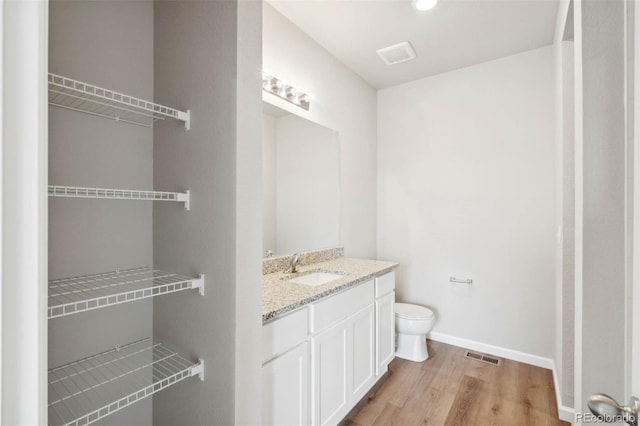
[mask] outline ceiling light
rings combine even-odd
[[[425,11],[429,10],[433,8],[437,5],[438,1],[439,0],[412,0],[412,4],[415,9],[419,11]]]

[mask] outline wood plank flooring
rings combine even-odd
[[[345,426],[391,425],[408,426],[446,425],[465,426],[476,425],[480,426],[497,425],[513,426],[520,425],[570,425],[558,419],[552,374],[549,370],[505,359],[497,366],[464,357],[465,349],[428,340],[430,358],[420,364],[396,358],[389,366],[390,373],[387,379],[368,399],[366,403],[354,409],[341,424]]]

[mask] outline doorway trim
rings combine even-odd
[[[583,413],[582,392],[582,340],[583,280],[582,270],[583,266],[583,179],[583,93],[582,60],[582,4],[580,0],[575,0],[573,4],[574,12],[574,127],[575,144],[574,149],[575,196],[574,239],[574,286],[575,308],[574,327],[574,407],[575,413]]]
[[[640,395],[640,260],[638,254],[640,254],[640,133],[640,33],[640,8],[635,5],[632,16],[626,20],[633,25],[633,44],[632,49],[626,49],[629,53],[633,54],[631,71],[633,75],[627,78],[633,81],[633,93],[629,93],[633,98],[633,114],[628,116],[633,122],[633,132],[632,139],[627,142],[631,145],[633,174],[631,191],[633,202],[631,210],[630,252],[628,257],[631,261],[631,268],[630,287],[631,295],[628,309],[630,309],[631,325],[628,331],[631,346],[629,351],[631,358],[627,363],[630,368],[631,374],[627,384],[628,395]]]
[[[2,29],[1,61],[2,67],[0,84],[2,123],[1,165],[2,229],[0,252],[2,259],[1,331],[2,391],[0,423],[21,425],[47,424],[47,243],[47,132],[48,0],[0,1]]]

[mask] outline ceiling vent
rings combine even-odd
[[[386,65],[392,65],[407,61],[416,58],[416,53],[414,49],[411,44],[407,41],[390,46],[376,50],[378,55]]]

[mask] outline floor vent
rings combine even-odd
[[[469,351],[466,351],[465,356],[465,357],[487,363],[495,366],[499,366],[501,364],[501,360],[499,358],[493,357],[486,355]]]

